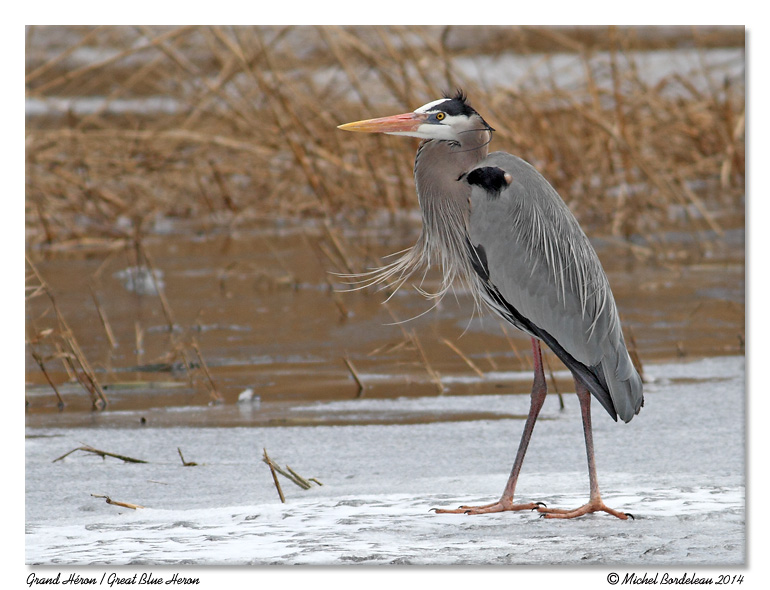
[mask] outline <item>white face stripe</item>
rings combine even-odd
[[[433,109],[433,107],[450,100],[452,100],[448,98],[443,98],[431,102],[424,105],[418,108],[413,112],[418,113],[424,113],[429,111]]]

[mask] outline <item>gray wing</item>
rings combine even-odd
[[[584,383],[614,419],[631,420],[643,404],[642,382],[627,352],[614,299],[598,256],[569,209],[549,183],[528,163],[507,153],[494,152],[465,175],[465,181],[471,185],[471,212],[469,222],[469,236],[474,265],[486,291],[486,300],[497,312],[519,328],[543,340]]]

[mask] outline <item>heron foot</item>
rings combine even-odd
[[[626,520],[630,518],[635,521],[635,517],[631,514],[622,512],[609,508],[603,503],[601,499],[592,500],[580,507],[572,510],[542,507],[538,507],[538,511],[542,518],[553,518],[566,519],[575,518],[587,514],[601,511],[605,512],[622,520]]]
[[[514,504],[512,500],[501,500],[490,504],[478,506],[471,506],[463,505],[455,509],[445,509],[431,508],[435,513],[440,514],[450,513],[451,514],[467,514],[471,515],[495,513],[509,511],[532,510],[538,510],[542,508],[546,508],[545,504],[541,502],[534,502],[522,504]]]

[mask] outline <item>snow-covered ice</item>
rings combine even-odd
[[[110,564],[472,564],[737,565],[745,562],[745,384],[743,356],[644,367],[648,378],[643,411],[629,424],[615,423],[594,403],[594,430],[600,486],[607,505],[634,514],[637,520],[621,521],[602,513],[568,521],[545,520],[530,512],[475,516],[434,514],[430,508],[496,500],[507,479],[524,420],[449,421],[411,424],[245,428],[130,428],[26,429],[26,563],[32,564],[79,565]],[[587,500],[588,482],[578,404],[574,395],[565,395],[566,409],[560,412],[556,396],[549,396],[537,425],[517,488],[518,500],[542,501],[553,507],[575,507]],[[387,415],[424,414],[426,405],[442,413],[483,410],[507,416],[527,413],[528,395],[486,395],[319,403],[302,409],[328,413],[359,411]],[[260,460],[264,447],[275,461],[324,484],[303,490],[281,477],[286,503],[280,504],[268,467]],[[139,465],[77,452],[58,462],[52,460],[83,444],[149,461]],[[145,507],[136,511],[107,504],[92,493]],[[183,467],[176,449],[197,466]]]

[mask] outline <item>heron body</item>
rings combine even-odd
[[[536,169],[522,159],[504,152],[487,153],[493,130],[468,103],[465,95],[459,94],[436,100],[410,113],[347,124],[342,129],[413,136],[423,138],[415,159],[415,182],[424,224],[417,244],[392,263],[367,275],[369,283],[392,282],[399,286],[421,267],[437,263],[443,268],[443,287],[431,296],[440,298],[456,280],[465,281],[478,304],[482,302],[505,320],[531,336],[535,368],[530,411],[510,478],[500,500],[490,505],[437,511],[479,513],[534,508],[550,518],[569,518],[601,509],[625,520],[626,514],[607,508],[601,500],[596,480],[590,417],[590,396],[594,396],[615,420],[630,421],[643,405],[642,381],[632,363],[626,347],[614,298],[598,257],[572,213],[556,191]],[[532,431],[546,394],[539,342],[544,342],[572,372],[581,406],[588,459],[592,498],[585,506],[569,511],[546,508],[539,503],[513,504],[514,489]]]
[[[572,214],[557,193],[533,167],[518,157],[496,151],[471,170],[466,180],[471,184],[469,242],[486,262],[484,286],[492,307],[514,325],[546,343],[571,371],[575,373],[614,419],[618,416],[627,423],[639,411],[642,401],[642,382],[632,363],[626,348],[616,307],[607,278],[593,248]],[[511,178],[511,183],[499,191],[477,173],[490,167]]]

